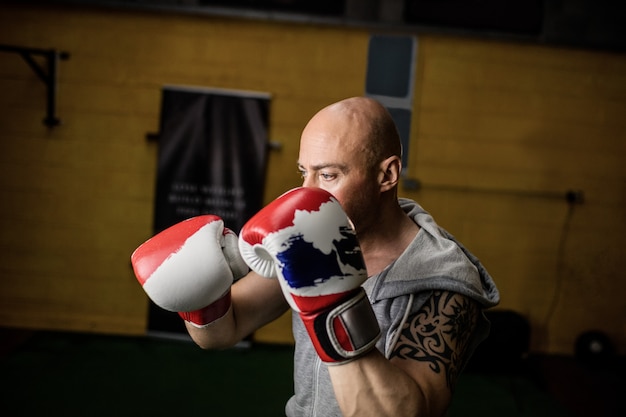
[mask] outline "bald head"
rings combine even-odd
[[[394,122],[388,111],[376,100],[365,97],[351,97],[327,106],[318,112],[307,125],[303,134],[312,129],[323,129],[334,134],[336,140],[342,141],[341,145],[349,148],[353,151],[361,153],[365,158],[365,162],[369,167],[373,167],[386,158],[393,156],[401,157],[401,142]]]

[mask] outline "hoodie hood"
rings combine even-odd
[[[480,261],[449,233],[438,225],[431,216],[419,204],[407,199],[399,199],[400,206],[415,222],[420,227],[420,231],[401,256],[378,275],[370,279],[363,285],[372,302],[425,291],[444,290],[460,293],[477,301],[485,308],[492,307],[499,303],[500,297],[494,281]]]

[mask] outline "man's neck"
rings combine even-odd
[[[369,276],[376,275],[399,257],[403,253],[413,240],[419,231],[419,227],[402,210],[399,206],[396,206],[385,215],[381,216],[380,221],[375,224],[370,228],[358,234],[360,244],[367,268]]]

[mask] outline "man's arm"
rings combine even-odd
[[[287,311],[288,307],[277,280],[260,276],[254,272],[251,272],[244,277],[237,281],[231,288],[231,307],[226,315],[205,327],[198,327],[188,322],[185,323],[188,332],[196,344],[204,349],[218,349],[231,347],[264,325],[274,320]]]
[[[467,348],[475,328],[480,311],[477,303],[459,294],[437,291],[422,308],[403,327],[389,361],[376,349],[362,357],[347,363],[328,367],[337,399],[344,416],[443,416],[449,405],[455,384],[468,356]]]

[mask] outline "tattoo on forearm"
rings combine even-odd
[[[448,388],[452,390],[464,363],[466,350],[477,322],[478,308],[477,304],[468,298],[451,292],[436,291],[422,308],[403,327],[399,338],[391,357],[398,357],[404,359],[412,359],[429,363],[430,369],[437,373],[445,373]]]

